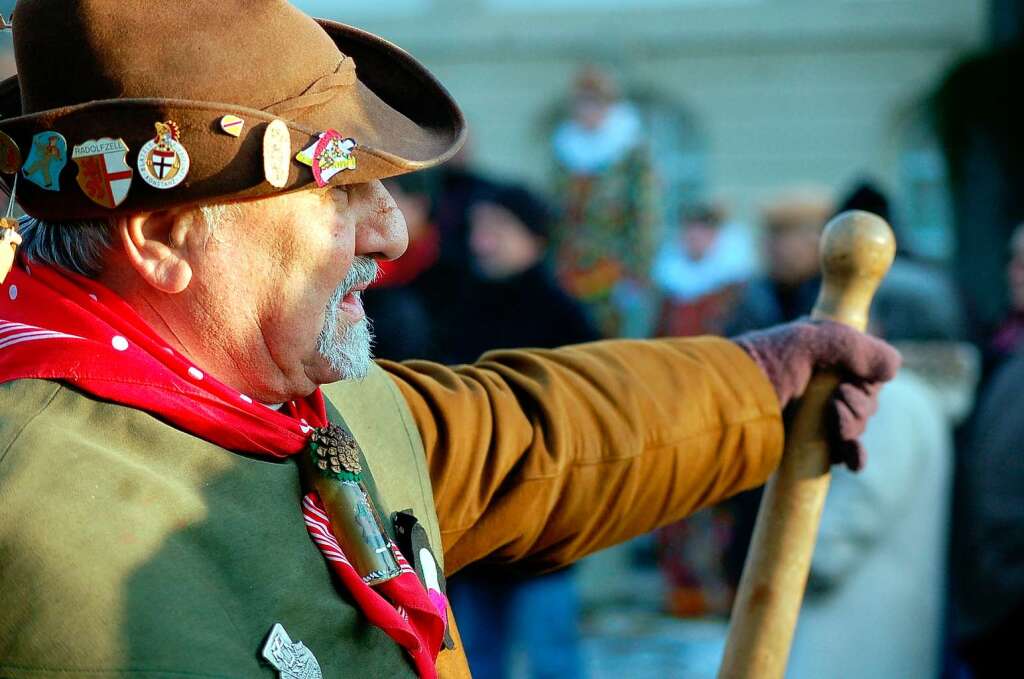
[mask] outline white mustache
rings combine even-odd
[[[361,257],[357,256],[353,260],[352,264],[348,272],[336,291],[335,295],[342,297],[347,294],[354,288],[359,286],[372,284],[377,278],[380,272],[377,261],[369,257]]]

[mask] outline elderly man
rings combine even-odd
[[[405,224],[379,179],[435,165],[455,153],[465,133],[459,110],[427,71],[399,48],[349,26],[310,19],[281,0],[20,0],[13,21],[18,75],[0,85],[0,131],[22,152],[51,139],[75,163],[51,161],[49,186],[26,157],[15,189],[26,214],[20,258],[3,283],[0,322],[0,672],[5,677],[169,677],[466,676],[465,660],[444,592],[444,575],[484,559],[538,570],[565,563],[765,481],[780,458],[782,406],[803,390],[814,367],[835,366],[847,376],[834,401],[836,450],[853,467],[863,462],[856,440],[871,409],[876,382],[891,378],[899,358],[882,343],[827,324],[786,327],[740,338],[598,343],[558,350],[493,352],[474,366],[374,363],[359,294],[374,280],[377,261],[400,256],[406,244]]]

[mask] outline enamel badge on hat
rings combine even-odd
[[[127,163],[126,158],[129,148],[123,140],[104,137],[74,146],[71,157],[79,167],[77,182],[87,197],[103,207],[113,209],[122,203],[127,196],[133,177],[133,170]]]
[[[156,135],[140,149],[138,159],[138,169],[141,177],[149,185],[159,189],[169,189],[177,186],[183,182],[189,171],[190,159],[185,147],[179,142],[179,126],[172,121],[155,123]]]
[[[238,116],[227,114],[220,119],[220,127],[223,132],[233,137],[239,137],[244,127],[244,120]]]
[[[281,120],[274,120],[267,127],[264,133],[263,144],[263,155],[264,173],[266,181],[276,188],[282,188],[287,185],[291,161],[291,142],[290,133],[286,124]]]
[[[22,159],[20,151],[17,145],[10,136],[0,131],[0,172],[7,174],[15,174],[21,166]]]
[[[35,134],[32,139],[32,147],[21,171],[25,178],[46,190],[55,191],[60,191],[59,178],[60,173],[67,163],[67,142],[61,134],[53,131],[48,131]]]
[[[343,138],[340,133],[333,129],[329,129],[319,135],[317,141],[301,151],[296,156],[296,160],[311,167],[318,187],[324,187],[337,174],[343,170],[356,170],[356,158],[352,153],[358,145],[352,138]]]

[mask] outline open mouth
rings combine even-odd
[[[356,257],[350,270],[343,284],[349,283],[337,306],[338,310],[350,318],[352,322],[356,322],[365,317],[362,299],[362,294],[377,278],[379,270],[375,261],[369,258]]]
[[[362,294],[369,286],[371,282],[359,283],[351,289],[343,296],[338,308],[345,314],[358,320],[365,316],[365,313],[362,302]]]

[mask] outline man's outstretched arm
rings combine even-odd
[[[674,520],[765,481],[777,465],[782,451],[783,429],[776,391],[757,364],[735,344],[724,339],[702,338],[643,341],[608,341],[553,350],[518,350],[491,352],[474,365],[451,368],[425,362],[383,363],[409,403],[424,443],[450,573],[478,560],[519,561],[534,569],[561,565]]]

